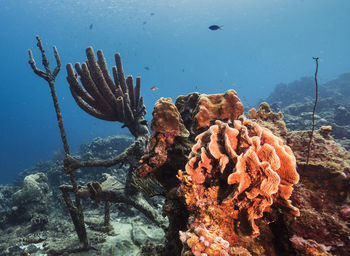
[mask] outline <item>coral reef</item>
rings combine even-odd
[[[282,119],[284,117],[282,113],[281,112],[275,113],[271,111],[270,105],[266,102],[262,102],[257,110],[253,107],[250,111],[249,109],[248,117],[251,119],[255,119],[256,122],[260,125],[269,129],[277,136],[281,137],[285,137],[287,133],[287,129],[285,123]]]
[[[315,131],[311,142],[310,131],[287,131],[282,112],[275,113],[270,109],[277,109],[279,104],[262,103],[258,110],[252,109],[246,118],[243,114],[243,106],[234,90],[229,90],[225,93],[210,95],[195,93],[178,97],[174,105],[170,98],[160,98],[155,105],[151,127],[154,132],[150,137],[144,116],[145,110],[140,93],[140,78],[136,79],[135,88],[131,76],[125,79],[119,54],[115,55],[116,67],[112,67],[114,82],[108,72],[102,51],[97,51],[97,61],[91,46],[86,50],[87,62],[75,65],[76,75],[71,64],[67,65],[67,77],[73,97],[84,111],[100,119],[121,122],[129,130],[136,140],[127,142],[124,150],[115,151],[111,145],[98,139],[91,145],[81,147],[89,152],[76,157],[70,154],[54,87],[54,81],[60,66],[57,50],[53,49],[58,65],[52,74],[39,38],[37,38],[46,72],[37,69],[30,50],[29,62],[35,73],[47,81],[51,89],[65,153],[63,164],[59,161],[63,156],[55,157],[54,167],[44,163],[40,165],[41,170],[48,169],[53,172],[25,175],[24,182],[14,189],[0,188],[0,211],[6,214],[0,220],[0,225],[16,244],[9,248],[0,248],[11,255],[43,252],[54,255],[78,252],[100,255],[116,254],[116,249],[106,244],[120,244],[118,253],[124,254],[134,246],[139,248],[141,255],[177,256],[282,255],[346,255],[350,250],[350,203],[350,153],[333,140],[332,133],[348,126],[347,99],[342,99],[337,107],[336,126],[327,125],[327,120]],[[62,205],[62,200],[50,202],[57,194],[50,186],[55,186],[59,180],[69,180],[57,171],[63,170],[68,173],[72,185],[61,185],[60,189],[80,242],[71,239],[71,235],[57,241],[51,238],[53,233],[64,234],[65,229],[72,233],[74,227],[60,218],[55,220],[40,218],[40,214],[48,217],[47,206]],[[302,118],[314,116],[306,105],[291,97],[288,102],[296,105],[285,109],[296,116],[301,109],[306,113]],[[146,228],[144,222],[136,224],[137,217],[133,209],[110,203],[123,203],[135,208],[158,229]],[[9,225],[12,215],[23,219],[27,228],[13,230]],[[112,167],[118,163],[129,168],[117,171],[115,167],[111,171],[97,177],[100,170],[96,167]],[[134,215],[129,225],[121,223],[122,215],[117,208]],[[165,196],[165,202],[150,198],[158,195]],[[117,231],[130,236],[118,240]],[[97,168],[90,173],[82,171],[83,167]],[[94,205],[104,201],[104,210]],[[280,85],[281,96],[289,96]],[[167,223],[159,212],[161,204],[163,216],[169,218]],[[326,109],[325,101],[320,100],[320,107]],[[91,236],[92,247],[88,242],[87,230]],[[123,171],[123,181],[115,177]],[[340,85],[339,91],[346,90],[346,86]],[[61,209],[61,213],[56,212],[60,217],[66,212]],[[29,244],[41,244],[42,248],[36,247]],[[103,224],[100,219],[99,215],[104,215]],[[310,154],[305,152],[310,144]],[[19,241],[14,238],[27,236]],[[82,202],[87,212],[82,211]],[[106,144],[109,150],[102,150]],[[149,229],[156,231],[150,234]]]
[[[208,256],[226,252],[234,248],[233,243],[239,247],[240,236],[257,236],[260,231],[254,220],[263,217],[264,212],[270,213],[273,209],[277,208],[296,216],[300,215],[298,209],[291,205],[289,198],[292,191],[292,186],[298,182],[299,177],[296,171],[295,157],[289,147],[285,145],[282,140],[273,135],[271,131],[242,116],[243,106],[232,89],[224,94],[210,95],[202,95],[194,94],[179,97],[176,102],[177,111],[171,103],[165,105],[163,100],[157,102],[154,113],[159,112],[159,106],[162,102],[162,112],[179,112],[191,134],[187,137],[181,136],[179,129],[183,120],[173,118],[177,126],[170,124],[168,129],[163,128],[152,135],[151,142],[148,147],[148,152],[141,160],[142,165],[138,169],[138,176],[143,177],[150,175],[160,183],[166,191],[167,199],[164,209],[170,221],[180,219],[174,216],[176,212],[188,213],[188,221],[184,220],[173,230],[169,229],[167,238],[174,237],[175,231],[181,231],[182,242],[195,255],[209,252]],[[173,154],[175,145],[183,148],[181,152],[191,150],[188,159],[182,159],[182,163],[178,162]],[[158,115],[153,114],[152,124],[157,122]],[[170,163],[177,163],[177,168],[168,168]],[[168,178],[166,183],[161,179],[162,175]],[[188,231],[180,230],[184,225]],[[273,120],[280,120],[280,115]],[[176,139],[179,143],[173,143]],[[188,254],[185,249],[184,255]],[[176,175],[178,181],[174,180]],[[170,255],[179,255],[175,253]]]
[[[15,186],[0,186],[0,233],[0,255],[19,256],[26,248],[30,255],[37,256],[55,252],[67,247],[77,248],[79,246],[73,225],[67,217],[67,209],[62,199],[58,185],[63,184],[69,181],[68,177],[64,173],[63,161],[52,160],[39,163],[34,167],[26,170],[18,176]],[[83,253],[79,255],[117,255],[121,253],[128,255],[136,255],[140,252],[143,242],[147,240],[157,243],[163,243],[164,233],[162,229],[152,223],[148,218],[133,207],[123,203],[110,204],[110,223],[113,229],[106,232],[102,230],[104,219],[104,207],[96,205],[95,201],[84,201],[85,222],[89,239],[96,250]],[[123,152],[133,141],[133,137],[123,136],[111,136],[106,138],[96,138],[91,142],[81,145],[79,152],[73,155],[76,159],[92,160],[90,158],[96,155],[102,159],[109,159],[112,153]],[[109,168],[97,167],[90,168],[89,172],[77,171],[77,183],[86,184],[93,180],[105,185],[104,180],[112,181],[111,176],[124,186],[127,178],[128,169],[117,165]],[[158,196],[148,200],[161,217],[161,206],[164,202],[163,198]],[[41,212],[48,221],[42,225],[33,225],[32,217],[38,216]],[[24,199],[23,204],[14,200],[14,195],[25,195],[26,191],[32,191],[34,188],[36,192]],[[36,196],[45,191],[41,198]]]
[[[319,98],[316,110],[315,119],[316,128],[318,129],[322,126],[332,126],[332,132],[329,134],[333,137],[348,150],[350,150],[350,113],[349,109],[350,103],[349,97],[346,96],[350,94],[350,73],[344,73],[337,78],[319,85]],[[314,89],[314,79],[310,77],[306,77],[288,84],[278,84],[275,89],[265,100],[269,102],[273,111],[279,111],[283,112],[285,121],[289,130],[304,130],[312,128],[312,112],[315,94]]]
[[[144,197],[138,187],[143,182],[137,182],[134,173],[135,168],[144,152],[146,143],[149,138],[149,133],[144,115],[146,114],[145,107],[140,96],[140,78],[137,78],[135,88],[131,75],[125,80],[120,55],[115,54],[116,67],[112,68],[113,72],[114,84],[108,70],[102,51],[97,51],[98,59],[96,60],[92,47],[86,49],[87,62],[80,66],[79,62],[75,66],[77,73],[75,73],[71,64],[67,64],[67,80],[70,85],[71,92],[78,105],[90,115],[105,120],[123,122],[123,127],[127,127],[136,140],[123,152],[111,159],[99,159],[87,161],[80,161],[71,156],[54,85],[55,79],[60,69],[60,59],[56,48],[54,46],[54,54],[57,62],[57,66],[52,74],[43,46],[40,39],[37,35],[38,46],[42,57],[42,62],[46,72],[39,70],[36,66],[31,50],[29,50],[29,63],[35,73],[47,81],[50,87],[65,154],[64,163],[64,170],[70,177],[71,185],[61,185],[60,188],[81,245],[78,249],[70,248],[61,249],[57,254],[82,251],[87,251],[91,249],[88,240],[81,201],[90,198],[97,203],[103,200],[105,207],[104,230],[110,230],[110,202],[118,202],[129,203],[145,214],[159,226],[165,228],[165,220],[158,214]],[[75,171],[84,167],[108,167],[118,164],[129,164],[130,167],[125,186],[110,187],[117,191],[105,190],[99,182],[90,182],[84,187],[77,184]],[[80,76],[81,86],[78,80]]]
[[[324,126],[315,131],[311,147],[309,163],[306,166],[306,160],[307,156],[305,150],[309,142],[309,135],[311,131],[288,131],[284,138],[293,151],[295,155],[301,180],[296,186],[291,197],[294,205],[300,209],[300,217],[295,219],[288,216],[279,217],[275,223],[270,224],[271,230],[278,233],[283,232],[289,235],[286,237],[280,236],[275,246],[277,252],[288,252],[290,256],[297,253],[301,255],[346,255],[350,249],[350,243],[349,236],[350,232],[348,215],[346,214],[349,207],[349,199],[350,191],[349,187],[350,175],[350,153],[347,151],[330,136],[331,128],[328,126]]]
[[[177,143],[161,143],[166,133],[156,132],[153,136],[148,152],[144,157],[139,171],[146,167],[148,171],[143,173],[143,177],[151,176],[161,184],[166,184],[166,202],[162,209],[169,219],[170,225],[166,236],[168,241],[164,250],[165,255],[317,255],[343,255],[347,249],[349,229],[345,224],[349,219],[350,212],[347,200],[349,193],[347,186],[349,182],[348,153],[329,136],[331,128],[325,126],[315,132],[311,149],[309,165],[305,165],[306,157],[305,151],[309,138],[309,131],[300,132],[288,131],[282,119],[284,114],[272,112],[268,103],[262,103],[258,110],[252,109],[249,114],[250,120],[243,116],[230,120],[223,116],[217,120],[206,121],[204,127],[197,127],[198,121],[195,117],[201,95],[194,93],[187,96],[180,96],[176,101],[176,105],[185,126],[191,133],[187,138],[176,136],[170,140]],[[317,218],[318,226],[317,230],[306,234],[302,232],[313,227],[312,220]],[[152,165],[150,159],[160,159],[159,153],[167,158]],[[174,240],[176,231],[183,246],[182,250]],[[342,238],[338,241],[325,225],[330,225],[331,229]],[[181,159],[182,165],[177,156],[188,151],[188,159]],[[333,221],[330,217],[336,208],[337,218]],[[317,194],[322,196],[322,201],[314,199]],[[326,232],[327,236],[317,235],[317,232]],[[216,113],[221,105],[211,110]],[[322,203],[332,205],[333,210]],[[176,152],[175,147],[182,150]],[[298,184],[300,174],[302,180]],[[179,182],[174,179],[175,174]],[[332,237],[333,241],[326,241]]]
[[[142,166],[138,168],[138,176],[143,177],[147,176],[149,173],[153,172],[156,168],[164,165],[168,157],[167,149],[171,147],[174,143],[175,137],[188,137],[189,133],[185,127],[182,121],[180,114],[171,99],[160,98],[156,103],[152,114],[153,118],[151,124],[151,129],[156,132],[153,134],[147,147],[147,153],[141,158],[140,163],[142,163]]]

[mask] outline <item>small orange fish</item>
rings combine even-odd
[[[159,89],[158,87],[154,86],[150,88],[150,90],[155,91]]]

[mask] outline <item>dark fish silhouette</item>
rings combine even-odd
[[[158,87],[154,86],[150,88],[152,91],[155,91],[159,89]]]
[[[219,30],[220,29],[221,30],[223,26],[213,25],[212,25],[208,27],[210,30]]]
[[[145,21],[144,20],[143,25],[147,24],[147,21]]]
[[[147,66],[145,66],[144,68],[145,70],[149,70],[151,69]]]
[[[93,26],[93,24],[90,24],[89,29],[92,30]]]
[[[154,15],[153,11],[151,14],[150,12],[150,16],[153,16]]]

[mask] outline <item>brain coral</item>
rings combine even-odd
[[[209,129],[196,137],[196,143],[193,147],[184,171],[179,171],[178,176],[181,182],[181,192],[184,196],[191,215],[187,235],[197,228],[204,226],[210,234],[230,242],[234,242],[239,234],[248,235],[259,235],[259,230],[254,220],[262,217],[264,212],[271,210],[270,205],[280,206],[294,215],[299,215],[298,209],[292,206],[289,198],[292,191],[292,186],[298,182],[299,176],[296,170],[296,160],[290,148],[284,144],[281,139],[273,135],[271,131],[242,116],[231,124],[217,120]],[[191,248],[193,254],[199,255],[197,248],[191,239],[186,245]]]

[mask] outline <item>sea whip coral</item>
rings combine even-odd
[[[271,211],[270,207],[273,203],[287,209],[295,215],[299,215],[299,210],[292,206],[289,200],[292,190],[292,185],[298,182],[299,176],[296,170],[296,160],[290,148],[284,144],[282,140],[274,135],[266,128],[261,127],[256,123],[242,116],[230,124],[218,120],[206,131],[196,137],[196,143],[193,147],[184,171],[179,171],[178,176],[181,182],[181,192],[184,196],[191,215],[189,222],[189,229],[186,233],[188,240],[184,234],[180,235],[195,256],[199,253],[207,253],[208,247],[199,242],[200,246],[192,242],[196,228],[205,228],[211,236],[219,237],[230,243],[237,241],[237,236],[241,234],[246,235],[259,235],[259,230],[254,220],[262,217],[264,212]],[[214,247],[218,250],[210,255],[223,255],[229,251],[221,247]]]

